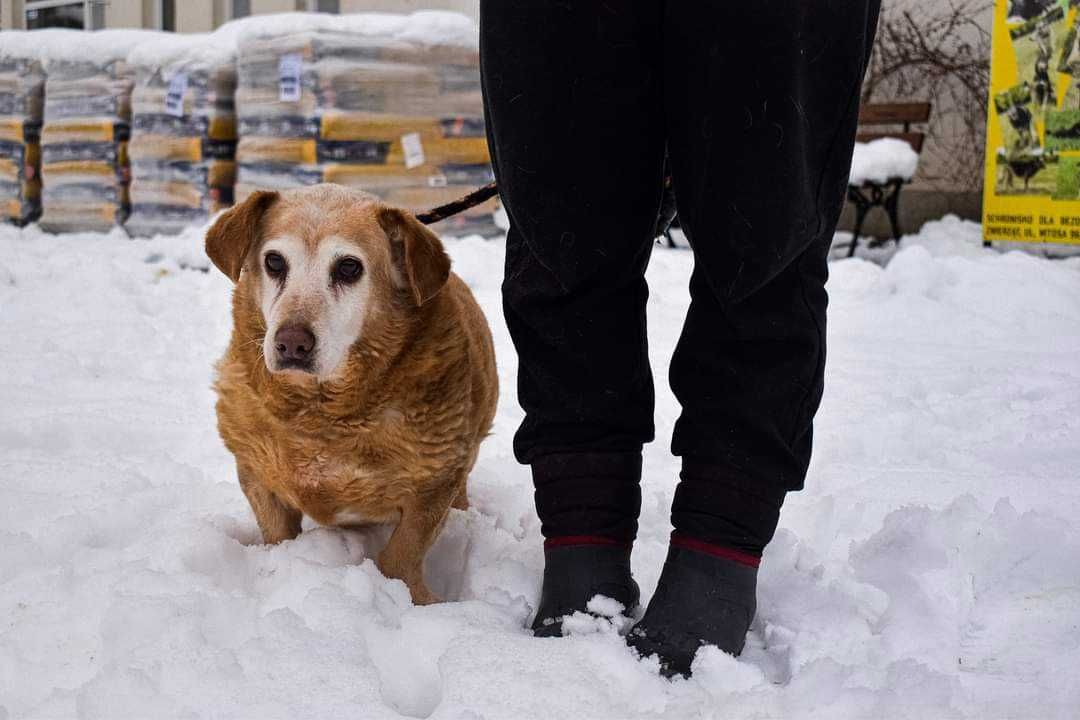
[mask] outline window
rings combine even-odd
[[[25,4],[25,25],[28,30],[48,28],[97,29],[105,26],[105,0],[28,0]]]
[[[158,23],[160,30],[176,32],[176,0],[159,0],[158,6],[159,10]]]
[[[88,9],[90,16],[90,29],[101,29],[105,27],[105,12],[106,0],[90,0]]]
[[[340,0],[307,0],[307,9],[312,12],[339,13],[340,11]]]
[[[231,15],[232,19],[246,17],[251,14],[251,4],[250,0],[232,0],[231,7],[232,11]]]
[[[62,28],[83,29],[85,25],[85,13],[81,3],[71,5],[42,8],[31,8],[26,10],[26,28],[30,30],[46,28]]]
[[[27,0],[24,10],[25,18],[25,27],[29,29],[54,28],[89,29],[99,29],[105,26],[105,0]]]

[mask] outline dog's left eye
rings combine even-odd
[[[279,278],[284,275],[287,270],[287,264],[284,258],[279,254],[275,252],[268,252],[264,259],[264,264],[268,274],[272,277]]]
[[[343,283],[351,283],[356,281],[362,273],[363,267],[359,260],[350,257],[346,257],[338,261],[334,266],[331,273],[333,281]]]

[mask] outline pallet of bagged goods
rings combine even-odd
[[[40,56],[41,45],[37,36],[42,33],[52,35],[57,31],[39,31],[33,34],[26,31],[5,31],[0,42],[0,219],[22,225],[37,219],[41,210],[40,147],[45,75]]]
[[[54,35],[42,52],[46,74],[44,112],[41,140],[42,215],[39,224],[46,230],[56,232],[93,230],[107,231],[125,220],[129,207],[128,145],[131,117],[131,93],[135,75],[125,58],[138,43],[161,37],[156,33],[133,30],[104,30],[91,32],[68,31],[65,37]]]
[[[239,35],[237,107],[239,126],[237,200],[257,189],[280,189],[322,182],[336,183],[372,192],[391,204],[419,211],[447,202],[493,180],[484,131],[478,60],[477,29],[471,20],[456,13],[420,12],[410,15],[366,14],[335,16],[312,14],[291,14],[253,19]],[[492,218],[495,200],[441,223],[434,229],[446,234],[498,234]]]
[[[232,204],[236,172],[237,127],[234,100],[236,86],[235,41],[227,31],[208,34],[173,35],[138,45],[128,56],[128,63],[135,69],[136,77],[132,98],[132,128],[129,152],[131,167],[130,201],[132,213],[124,225],[132,235],[176,234],[186,226],[205,223],[216,211]]]

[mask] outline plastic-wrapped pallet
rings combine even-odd
[[[129,180],[128,153],[131,113],[131,92],[135,76],[125,58],[138,43],[162,36],[152,32],[129,30],[105,30],[92,32],[72,32],[66,42],[51,42],[43,54],[46,71],[44,121],[41,137],[43,198],[40,226],[51,231],[95,230],[104,231],[124,221],[129,207],[128,188]]]
[[[37,219],[41,210],[40,143],[45,75],[40,58],[40,45],[36,35],[42,33],[53,34],[57,31],[42,31],[32,34],[25,31],[5,31],[0,44],[0,218],[20,225]]]
[[[131,166],[131,214],[124,226],[134,235],[175,234],[188,225],[205,223],[212,214],[232,203],[236,172],[235,157],[237,129],[234,101],[236,84],[235,41],[227,31],[213,34],[175,35],[139,45],[127,58],[137,75],[132,97],[132,132],[129,150]]]
[[[398,206],[420,211],[451,200],[493,180],[484,132],[476,26],[466,16],[443,12],[421,12],[410,15],[364,14],[338,16],[294,14],[252,19],[239,36],[237,107],[241,139],[238,146],[238,200],[257,189],[279,189],[321,182],[332,182],[367,190]],[[442,223],[436,230],[447,234],[499,233],[492,219],[495,200]]]

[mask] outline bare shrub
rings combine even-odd
[[[930,101],[934,105],[928,130],[929,140],[919,177],[943,189],[979,190],[983,180],[983,162],[989,82],[991,38],[988,23],[993,4],[988,0],[915,0],[891,3],[883,8],[873,52],[863,87],[862,102]]]

